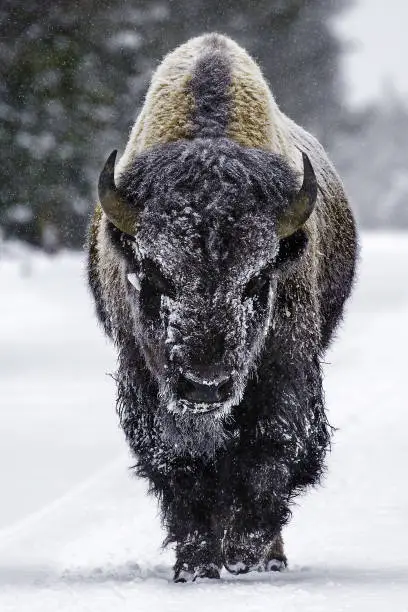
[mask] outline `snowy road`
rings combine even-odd
[[[219,609],[223,612],[281,611],[324,612],[399,612],[408,611],[408,491],[406,474],[408,463],[408,404],[406,391],[408,331],[408,236],[365,237],[359,283],[337,342],[327,359],[325,388],[331,423],[340,429],[336,432],[325,485],[300,499],[285,534],[290,570],[278,575],[254,575],[235,578],[224,572],[221,581],[177,586],[171,582],[172,551],[160,552],[161,533],[155,501],[146,496],[145,484],[131,477],[127,468],[131,463],[114,415],[114,384],[105,373],[115,369],[114,354],[97,329],[82,277],[82,264],[78,256],[64,255],[52,260],[41,256],[0,257],[0,346],[0,494],[0,612],[115,611],[147,612]]]

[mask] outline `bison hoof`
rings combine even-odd
[[[244,562],[240,561],[232,563],[226,562],[224,565],[228,572],[237,575],[255,571],[260,572],[270,572],[268,571],[278,572],[282,571],[287,568],[287,563],[286,559],[272,559],[268,561],[264,561],[256,563],[248,564]]]
[[[176,567],[174,575],[174,582],[179,583],[193,582],[199,579],[220,579],[220,569],[216,565],[212,564],[203,565],[195,568],[193,570],[188,567],[187,564],[184,564],[180,567]]]
[[[220,579],[220,569],[216,565],[212,564],[207,564],[209,565],[204,565],[198,568],[196,568],[194,576],[194,580],[203,578],[208,579]]]
[[[285,570],[287,567],[287,561],[286,557],[282,558],[279,558],[271,559],[265,563],[265,566],[264,571],[268,571],[279,572]]]
[[[250,572],[258,572],[281,571],[285,569],[287,565],[287,561],[284,551],[283,541],[280,533],[271,538],[261,530],[255,532],[238,536],[231,533],[227,533],[223,541],[222,550],[225,568],[232,574],[244,574]]]
[[[174,579],[173,579],[175,583],[180,583],[193,582],[194,578],[194,572],[191,571],[186,568],[178,568],[180,569],[175,569],[174,575]]]
[[[225,562],[224,565],[228,572],[235,575],[244,574],[249,572],[252,568],[251,566],[241,561],[236,561],[238,562],[233,562],[231,563]]]

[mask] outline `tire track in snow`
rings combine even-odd
[[[19,537],[27,535],[34,528],[36,524],[46,519],[51,515],[77,499],[87,491],[92,488],[106,478],[110,476],[121,467],[125,469],[124,456],[120,456],[96,473],[71,489],[66,493],[37,511],[20,520],[6,528],[0,530],[0,548],[7,544],[12,540]]]

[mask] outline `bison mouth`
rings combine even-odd
[[[190,403],[195,404],[223,404],[231,398],[233,390],[233,382],[232,377],[226,378],[218,382],[210,381],[202,381],[196,380],[191,377],[180,375],[176,391],[177,397],[182,400],[186,400]]]
[[[237,382],[233,376],[226,376],[221,379],[215,381],[199,380],[191,376],[187,376],[180,374],[171,394],[171,398],[168,404],[169,411],[173,413],[189,414],[201,414],[212,413],[218,416],[222,416],[226,414],[232,406],[236,405],[240,401],[242,394],[239,389]]]
[[[187,414],[196,415],[208,415],[210,414],[220,418],[228,414],[233,405],[237,404],[239,400],[233,401],[205,403],[207,402],[193,402],[183,399],[173,398],[168,404],[168,409],[171,413],[183,415]]]

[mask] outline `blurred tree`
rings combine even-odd
[[[62,0],[2,0],[0,7],[0,135],[4,159],[0,168],[0,223],[6,236],[15,236],[52,251],[62,246],[79,247],[82,243],[89,210],[95,193],[96,176],[110,148],[124,146],[127,134],[140,107],[152,71],[164,54],[190,37],[207,31],[218,31],[230,35],[246,48],[260,63],[283,110],[310,129],[328,145],[334,132],[341,102],[341,89],[337,70],[339,44],[330,26],[330,19],[349,0],[228,0]]]
[[[408,106],[390,86],[378,103],[360,111],[350,112],[343,119],[342,129],[332,144],[332,154],[338,168],[345,181],[345,185],[353,203],[360,224],[368,228],[376,228],[381,227],[399,229],[408,227],[408,150],[406,141],[408,132]]]

